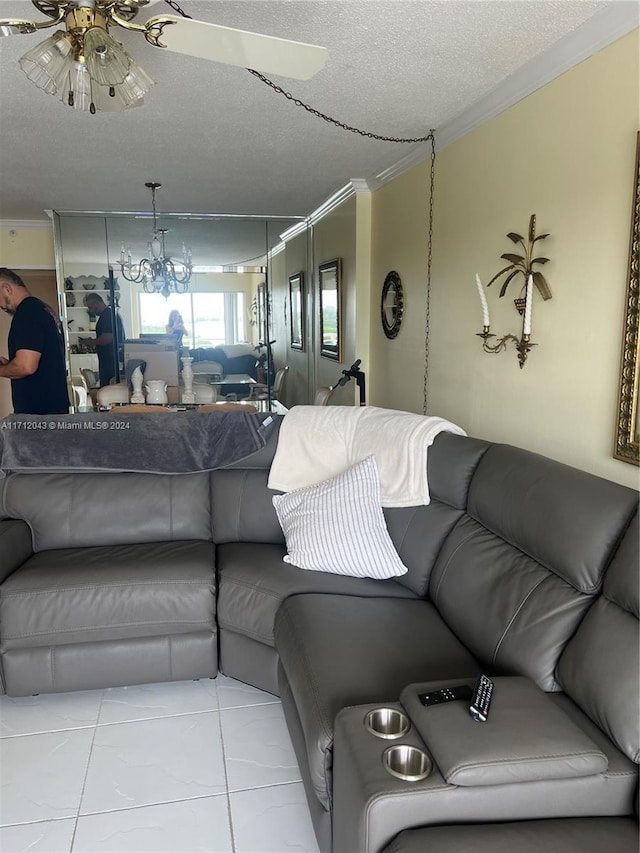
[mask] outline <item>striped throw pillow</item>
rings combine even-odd
[[[304,569],[352,576],[385,579],[405,574],[408,570],[401,561],[388,532],[380,502],[380,482],[375,457],[371,455],[341,474],[312,486],[271,498],[286,540],[287,552],[283,560]]]

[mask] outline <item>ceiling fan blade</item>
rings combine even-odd
[[[154,32],[154,28],[160,28],[161,32],[158,38],[158,46],[164,46],[171,51],[205,59],[302,80],[308,80],[324,67],[328,54],[326,48],[185,18],[168,15],[149,19],[146,25],[148,31]],[[163,21],[171,21],[167,26],[161,27]]]

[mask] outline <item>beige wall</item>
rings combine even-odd
[[[521,446],[622,483],[638,485],[638,469],[612,458],[632,201],[634,150],[639,121],[639,43],[638,30],[608,47],[439,153],[436,166],[435,225],[429,359],[429,411],[460,424],[469,434]],[[426,162],[375,193],[373,203],[373,293],[371,319],[372,361],[370,403],[422,412],[427,238],[428,166]],[[477,271],[485,283],[504,265],[499,254],[514,250],[506,232],[526,233],[530,213],[537,213],[538,231],[552,234],[542,245],[551,262],[544,269],[554,297],[550,301],[534,300],[532,341],[538,344],[521,371],[513,348],[499,355],[483,354],[477,336],[483,324],[474,279]],[[375,307],[385,274],[395,267],[405,284],[405,323],[395,342],[384,339]],[[512,281],[509,294],[500,300],[495,284],[487,292],[494,333],[520,333],[521,324],[512,302],[519,289]]]
[[[53,230],[50,222],[43,221],[41,225],[17,222],[0,227],[0,266],[16,269],[55,269],[53,238]]]

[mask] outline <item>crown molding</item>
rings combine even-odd
[[[356,178],[351,180],[350,182],[354,190],[355,194],[369,193],[372,192],[367,179],[360,179]]]
[[[49,220],[0,220],[0,230],[51,230],[52,226],[52,222]]]
[[[493,90],[457,116],[437,128],[435,134],[436,150],[442,150],[455,141],[493,118],[594,54],[640,26],[640,4],[634,0],[613,0],[607,6],[575,30],[567,34],[548,50],[530,60],[510,75]],[[372,191],[377,189],[417,165],[428,159],[430,152],[426,152],[423,144],[414,148],[394,164],[370,177],[367,182]]]

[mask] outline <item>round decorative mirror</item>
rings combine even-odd
[[[396,271],[390,271],[387,275],[385,279],[382,291],[381,306],[381,319],[384,333],[390,340],[396,337],[400,329],[403,313],[403,289],[400,277]]]

